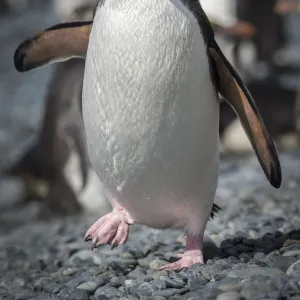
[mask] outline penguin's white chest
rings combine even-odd
[[[88,141],[89,154],[92,164],[106,187],[114,198],[127,209],[136,221],[146,225],[159,228],[173,226],[201,226],[197,224],[190,225],[192,215],[198,218],[210,211],[217,183],[219,158],[218,141],[219,107],[210,77],[205,45],[196,18],[179,0],[107,0],[98,10],[95,17],[87,54],[83,93],[83,112]]]

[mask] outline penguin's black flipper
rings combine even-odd
[[[83,21],[81,22],[75,22],[59,24],[46,29],[38,33],[33,37],[20,44],[14,54],[14,62],[15,68],[20,72],[24,72],[53,63],[68,60],[74,57],[85,58],[87,50],[89,38],[92,26],[92,21]]]
[[[282,179],[280,162],[279,161],[275,147],[255,104],[250,93],[244,84],[242,80],[235,70],[225,57],[216,43],[213,47],[208,47],[209,54],[215,65],[215,70],[217,74],[216,84],[219,92],[222,95],[235,111],[240,120],[243,127],[249,139],[269,182],[276,188],[280,187]]]

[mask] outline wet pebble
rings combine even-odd
[[[104,295],[105,296],[109,299],[113,298],[114,297],[120,297],[124,296],[124,293],[117,289],[113,287],[108,286],[104,286],[97,289],[94,296],[99,298],[100,295]]]
[[[151,261],[149,265],[150,268],[155,270],[159,269],[168,263],[167,261],[160,259],[156,259],[152,261]]]
[[[242,299],[241,295],[237,292],[225,292],[220,294],[219,294],[216,300],[240,300]]]

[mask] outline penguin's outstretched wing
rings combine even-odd
[[[218,91],[226,100],[234,110],[239,118],[244,129],[248,137],[264,171],[269,181],[274,187],[279,188],[281,184],[281,169],[279,161],[273,142],[266,129],[263,121],[252,98],[250,93],[237,73],[218,48],[209,48],[209,53],[215,64],[218,77],[217,82]]]
[[[16,69],[20,72],[24,72],[53,63],[68,60],[75,57],[85,58],[87,50],[89,38],[92,26],[92,21],[81,21],[83,22],[62,23],[46,29],[40,32],[33,37],[20,44],[14,54],[14,64]]]
[[[260,115],[252,97],[239,75],[225,57],[215,40],[214,36],[214,32],[210,23],[198,0],[184,0],[185,5],[193,12],[199,24],[205,42],[207,46],[207,52],[210,64],[212,80],[217,91],[222,95],[235,111],[240,120],[243,127],[249,139],[261,165],[268,179],[272,186],[279,188],[282,180],[281,168],[275,147]]]

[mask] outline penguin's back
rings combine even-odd
[[[196,17],[178,0],[110,0],[102,2],[96,13],[87,53],[83,95],[83,112],[87,135],[90,158],[101,179],[110,192],[131,214],[138,222],[154,227],[184,226],[190,210],[205,206],[205,210],[211,209],[218,173],[218,132],[219,110],[216,94],[211,81],[205,44]],[[207,198],[201,204],[200,198]],[[194,205],[185,205],[187,201]]]

